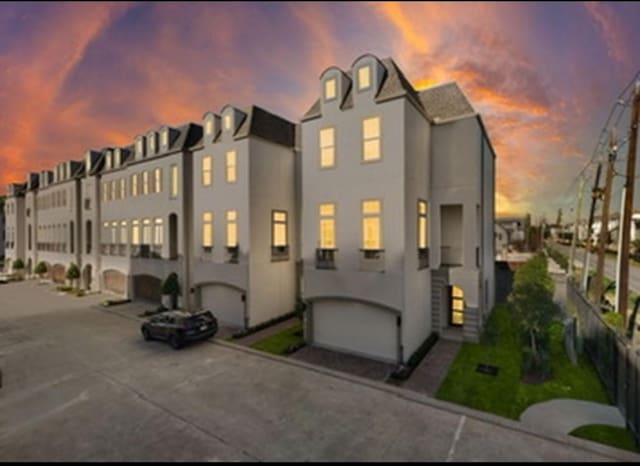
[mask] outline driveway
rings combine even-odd
[[[223,342],[201,343],[176,352],[161,342],[143,342],[137,321],[91,307],[103,298],[99,296],[80,298],[55,295],[31,282],[0,286],[0,367],[4,374],[0,397],[0,461],[215,461],[219,460],[402,461],[488,460],[573,461],[617,459],[637,462],[640,456],[566,436],[550,438],[512,421],[462,408],[402,389],[263,354]]]

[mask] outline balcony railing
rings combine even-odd
[[[316,251],[316,269],[336,269],[335,262],[335,255],[336,249],[318,248]]]
[[[156,244],[151,247],[151,257],[154,258],[158,259],[162,258],[162,245],[160,244]]]
[[[429,267],[429,249],[427,248],[420,248],[422,249],[418,249],[418,268],[420,269]]]
[[[287,261],[289,258],[289,247],[290,246],[286,245],[281,246],[271,246],[271,261]]]
[[[229,263],[233,263],[237,264],[239,259],[239,247],[240,246],[237,245],[233,246],[227,246],[225,247],[226,251],[226,262]]]
[[[384,272],[385,266],[385,258],[384,249],[360,249],[361,254],[360,265],[360,271],[379,272]]]
[[[127,245],[125,244],[119,244],[118,247],[118,255],[124,257],[126,256],[126,251]]]

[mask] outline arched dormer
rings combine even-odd
[[[157,133],[152,130],[147,133],[147,152],[148,156],[152,156],[158,153],[158,142]]]
[[[237,131],[240,126],[243,122],[246,117],[246,114],[237,108],[230,105],[226,105],[221,109],[220,113],[222,125],[221,126],[221,132],[223,136],[228,135],[233,136]]]
[[[331,66],[324,71],[320,76],[320,80],[321,106],[324,108],[331,106],[339,108],[342,103],[343,102],[351,84],[351,80],[342,70],[335,66]]]
[[[212,142],[217,138],[221,131],[221,123],[222,123],[220,115],[218,115],[212,112],[207,112],[203,117],[203,136],[205,141]]]
[[[383,80],[384,80],[385,68],[379,59],[370,53],[366,53],[355,59],[351,67],[352,74],[354,82],[354,101],[363,98],[372,99],[377,95]]]
[[[114,151],[113,160],[113,164],[114,168],[119,168],[122,162],[122,152],[121,148],[116,148]]]
[[[179,132],[175,129],[171,127],[167,126],[161,127],[159,132],[160,136],[160,144],[159,151],[162,152],[169,150],[170,146],[175,140]]]
[[[115,167],[114,166],[114,155],[112,150],[107,150],[105,154],[105,164],[104,166],[105,170],[110,170]]]
[[[136,137],[135,142],[135,160],[139,160],[145,157],[146,153],[145,149],[145,145],[144,136],[140,135]]]

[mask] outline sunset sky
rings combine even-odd
[[[239,106],[257,104],[296,122],[318,96],[320,73],[331,64],[347,69],[356,57],[368,51],[382,58],[392,56],[417,89],[455,79],[482,114],[497,152],[497,214],[530,213],[554,218],[558,207],[565,208],[567,189],[592,152],[600,130],[616,97],[640,67],[640,5],[632,4],[573,3],[569,4],[438,4],[355,3],[350,4],[226,3],[130,3],[126,4],[0,3],[0,183],[23,182],[28,171],[40,171],[66,159],[81,159],[86,149],[132,143],[135,135],[165,124],[176,125],[189,121],[199,122],[206,111],[218,111],[227,103]]]

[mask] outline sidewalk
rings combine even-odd
[[[446,377],[449,369],[462,345],[462,342],[439,339],[434,346],[415,369],[408,380],[404,381],[401,385],[404,388],[434,397],[439,387]]]

